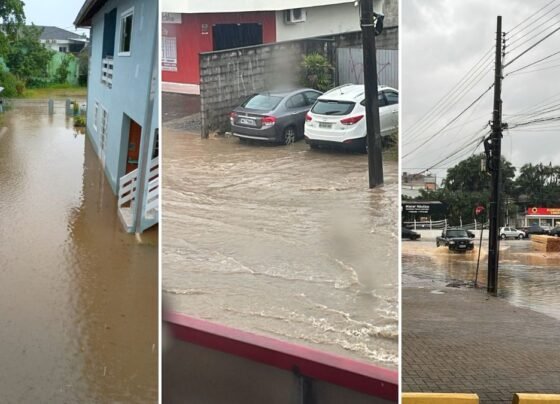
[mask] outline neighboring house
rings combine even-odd
[[[433,191],[438,189],[437,180],[435,175],[429,174],[409,174],[403,171],[402,178],[402,185],[401,187],[403,195],[408,197],[415,198],[420,196],[420,190],[426,190]]]
[[[53,26],[34,26],[42,30],[40,41],[44,46],[57,52],[66,53],[79,53],[86,45],[88,41],[87,36],[82,35]]]
[[[354,0],[270,0],[266,1],[252,0],[233,2],[229,0],[218,0],[205,2],[190,0],[162,0],[162,82],[163,91],[198,94],[200,90],[199,53],[293,40],[356,33],[361,31],[359,19],[359,8]],[[387,16],[385,20],[385,27],[398,25],[397,0],[376,0],[374,6],[377,11],[383,11]],[[397,40],[395,31],[394,43],[396,47]]]
[[[87,133],[98,155],[112,189],[118,196],[119,214],[127,231],[139,233],[158,222],[159,180],[158,151],[158,107],[159,91],[157,83],[158,51],[158,2],[151,0],[87,0],[76,17],[75,26],[84,28],[91,27],[90,64],[88,83]]]

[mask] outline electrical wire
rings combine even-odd
[[[556,2],[558,0],[552,0],[544,6],[542,7],[527,18],[523,20],[515,26],[510,30],[509,29],[510,38],[512,38],[519,33],[513,33],[523,24],[527,24],[532,18],[550,5]],[[540,18],[542,18],[543,17],[539,17],[536,21]]]

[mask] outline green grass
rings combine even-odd
[[[86,97],[87,93],[87,87],[74,86],[66,84],[55,84],[48,87],[42,88],[25,88],[22,98],[40,99],[53,98],[59,98]]]

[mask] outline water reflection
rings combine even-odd
[[[500,255],[499,287],[501,296],[517,306],[530,308],[560,319],[560,296],[558,292],[560,288],[560,253],[547,253],[536,251],[532,248],[531,242],[526,240],[509,240],[501,242]],[[478,247],[472,252],[463,254],[451,253],[444,247],[436,248],[435,243],[431,241],[411,242],[405,241],[402,248],[403,256],[403,274],[411,277],[404,279],[410,286],[420,279],[429,280],[435,280],[437,285],[441,286],[455,280],[465,280],[472,281],[475,277],[478,255]],[[487,244],[483,243],[481,254],[480,271],[478,279],[481,286],[486,285],[487,251]]]
[[[157,231],[142,235],[142,243],[123,232],[116,214],[116,203],[89,142],[74,130],[72,120],[64,117],[64,102],[56,102],[55,116],[47,116],[47,101],[14,102],[12,110],[6,113],[4,123],[8,129],[0,137],[0,264],[0,333],[3,346],[0,350],[0,360],[4,365],[0,371],[0,391],[5,402],[105,402],[109,401],[152,402],[157,400],[157,275]]]

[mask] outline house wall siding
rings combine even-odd
[[[261,23],[263,28],[263,43],[276,42],[275,12],[249,12],[245,13],[188,14],[182,14],[182,24],[162,24],[162,36],[176,37],[177,59],[177,71],[162,71],[162,81],[180,83],[199,84],[199,53],[213,51],[213,43],[212,26],[216,24],[243,23]],[[207,32],[202,32],[202,25],[207,26]]]
[[[100,154],[100,127],[94,128],[95,103],[97,102],[108,111],[107,139],[105,150],[105,170],[112,189],[116,194],[118,187],[118,181],[125,171],[125,163],[128,140],[126,117],[129,117],[143,127],[145,124],[144,119],[147,107],[149,87],[152,82],[153,65],[149,62],[153,60],[153,40],[158,37],[157,22],[157,3],[150,0],[110,0],[92,19],[90,72],[88,80],[88,99],[87,126],[88,132],[98,154]],[[101,83],[101,78],[104,14],[113,9],[117,8],[117,18],[112,89]],[[134,6],[131,49],[130,56],[118,56],[120,42],[121,24],[121,14]],[[142,141],[150,141],[150,156],[153,146],[154,133],[146,133],[143,128]],[[153,119],[152,129],[157,128],[157,119]]]

